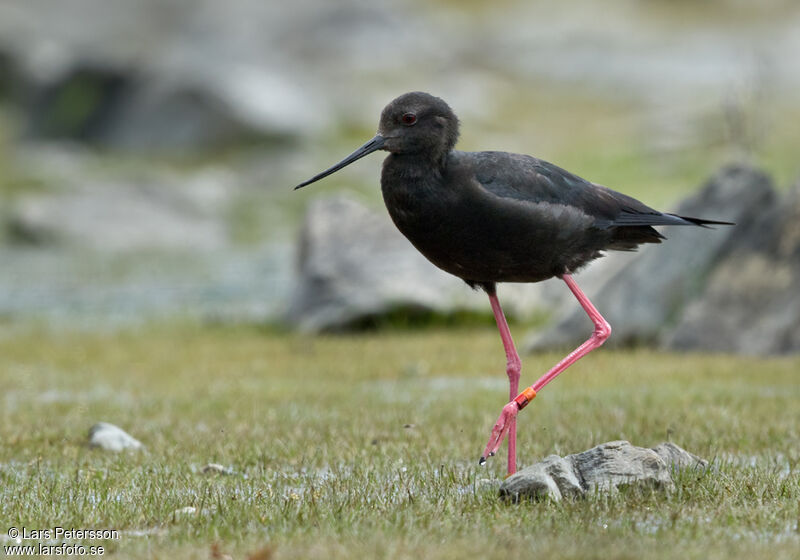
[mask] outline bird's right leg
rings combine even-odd
[[[513,424],[518,412],[528,404],[542,388],[579,359],[604,343],[611,334],[611,326],[602,316],[584,293],[580,289],[570,275],[565,274],[561,277],[575,296],[594,324],[594,331],[591,337],[564,358],[531,386],[526,389],[504,407],[494,427],[480,460],[481,464],[485,463],[486,458],[494,455],[501,444],[505,435]]]
[[[486,290],[490,301],[507,359],[506,372],[509,379],[510,399],[514,399],[518,391],[519,382],[521,371],[521,361],[513,341],[510,330],[493,286]],[[516,431],[515,420],[512,419],[509,424],[508,433],[508,475],[514,474],[516,470]]]

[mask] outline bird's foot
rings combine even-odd
[[[513,421],[517,415],[520,409],[516,401],[511,401],[503,407],[502,411],[497,421],[492,429],[491,435],[487,444],[479,460],[479,465],[484,465],[488,457],[494,456],[499,448]]]
[[[487,458],[495,455],[519,411],[523,409],[536,396],[536,392],[532,387],[528,387],[513,400],[504,406],[498,419],[493,428],[488,442],[479,460],[479,465],[485,465]]]

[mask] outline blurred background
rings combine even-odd
[[[676,234],[673,252],[616,255],[578,277],[591,293],[607,292],[597,305],[610,310],[633,307],[630,294],[640,292],[639,321],[621,329],[620,343],[655,343],[663,346],[766,354],[800,351],[800,204],[795,184],[800,176],[800,4],[786,0],[639,1],[589,2],[363,0],[278,2],[258,0],[72,0],[3,0],[0,4],[0,320],[3,328],[33,323],[55,328],[101,329],[173,319],[275,325],[314,331],[392,324],[456,323],[492,320],[484,297],[426,263],[390,226],[378,191],[380,157],[373,156],[315,186],[294,193],[291,187],[340,159],[373,135],[381,108],[400,93],[420,89],[444,98],[461,118],[463,150],[495,149],[533,154],[664,210],[683,204],[710,219],[736,219],[741,228]],[[529,349],[564,344],[566,290],[554,283],[504,288],[500,291],[516,320],[539,329],[527,342]],[[741,335],[740,325],[755,313],[751,332]],[[615,275],[626,269],[631,282],[620,287]],[[666,269],[685,279],[664,278]]]

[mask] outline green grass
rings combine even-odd
[[[601,350],[584,359],[545,391],[520,417],[520,462],[525,466],[551,453],[568,454],[616,438],[647,447],[668,439],[714,462],[712,471],[681,476],[673,493],[631,491],[572,502],[504,504],[484,479],[502,479],[503,460],[480,469],[476,460],[505,397],[502,349],[492,328],[409,331],[312,338],[243,328],[207,328],[177,325],[108,334],[61,334],[5,328],[0,334],[0,442],[0,518],[8,525],[38,529],[50,527],[117,528],[122,538],[104,543],[115,557],[205,558],[213,546],[237,559],[268,546],[276,558],[461,558],[474,556],[564,558],[791,558],[799,548],[800,358],[766,359]],[[86,448],[86,430],[96,421],[114,422],[145,443],[147,452],[112,454]],[[558,358],[555,354],[527,356],[522,379],[529,382]],[[213,461],[235,469],[233,476],[203,475],[198,469]],[[184,517],[173,513],[185,505],[200,511]]]

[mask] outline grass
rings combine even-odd
[[[679,477],[674,493],[631,491],[572,502],[505,504],[497,499],[495,484],[504,475],[501,459],[479,469],[476,460],[505,397],[502,350],[492,328],[434,329],[312,338],[250,329],[173,325],[109,334],[61,334],[5,328],[0,334],[0,383],[4,389],[0,420],[0,517],[8,525],[37,529],[56,526],[119,529],[120,539],[102,542],[115,557],[199,558],[224,554],[241,559],[260,549],[263,558],[442,558],[527,556],[570,558],[791,558],[798,551],[800,506],[800,411],[799,358],[770,359],[600,350],[579,363],[542,394],[520,417],[520,462],[527,465],[551,453],[568,454],[616,438],[649,447],[667,439],[713,461],[714,470]],[[86,431],[96,420],[116,423],[144,442],[147,452],[114,454],[86,448]],[[527,356],[522,379],[530,381],[558,357],[554,354]],[[231,476],[201,474],[201,467],[212,461],[234,469]],[[187,505],[197,508],[195,515],[174,513]]]

